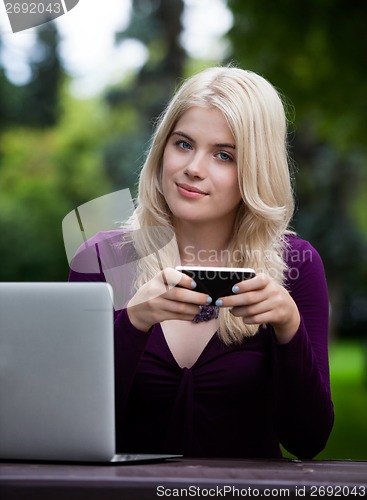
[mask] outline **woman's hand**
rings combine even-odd
[[[194,291],[196,284],[189,276],[172,268],[167,268],[160,272],[151,280],[141,287],[127,304],[127,312],[131,323],[138,329],[146,332],[155,324],[167,320],[184,320],[191,321],[200,310],[199,306],[207,305],[211,303],[211,299],[208,295]]]
[[[238,317],[242,317],[244,322],[248,324],[263,324],[267,323],[273,326],[278,342],[282,343],[286,343],[290,341],[298,330],[300,322],[300,315],[296,304],[286,289],[271,278],[262,273],[251,279],[240,282],[233,289],[235,295],[221,298],[215,304],[224,307],[230,307],[233,315]]]

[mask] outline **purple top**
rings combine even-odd
[[[244,340],[242,344],[225,346],[215,333],[192,368],[180,368],[168,347],[160,324],[154,325],[148,333],[137,330],[129,320],[126,309],[115,311],[115,361],[116,385],[117,451],[151,453],[178,453],[192,457],[249,457],[269,458],[281,456],[279,442],[291,453],[300,458],[312,458],[324,448],[332,428],[334,414],[331,400],[327,346],[328,336],[328,294],[323,264],[317,251],[307,242],[294,236],[288,236],[289,247],[285,257],[289,267],[285,285],[299,308],[301,319],[299,330],[288,344],[278,344],[271,326],[261,327],[258,334]],[[71,270],[69,281],[103,281],[107,279],[100,265],[100,272],[86,273]],[[95,242],[100,264],[100,236],[89,241],[90,247]]]

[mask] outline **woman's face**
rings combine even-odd
[[[228,228],[234,221],[238,206],[242,199],[238,185],[236,151],[234,138],[223,113],[215,108],[192,107],[180,118],[167,142],[163,155],[162,182],[163,193],[174,219],[203,223],[216,221],[219,226],[223,224]]]

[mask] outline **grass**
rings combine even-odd
[[[330,459],[340,459],[367,460],[367,341],[343,341],[333,341],[330,346],[330,365],[332,396],[335,410],[335,420],[334,427],[326,447],[316,458],[325,460]],[[285,456],[293,457],[285,452]]]

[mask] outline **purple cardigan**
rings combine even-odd
[[[327,344],[328,340],[328,294],[323,264],[317,251],[307,242],[294,236],[288,236],[289,247],[285,256],[289,269],[286,278],[286,286],[299,308],[301,319],[299,330],[290,342],[282,345],[278,343],[270,326],[260,328],[259,333],[237,345],[225,346],[215,333],[192,368],[180,368],[171,353],[159,323],[147,333],[138,330],[130,323],[126,309],[115,311],[115,351],[117,450],[121,452],[166,453],[178,453],[190,457],[253,457],[266,458],[281,457],[280,443],[291,453],[300,458],[312,458],[324,448],[332,428],[334,415],[330,387]],[[89,248],[95,247],[98,257],[98,268],[86,273],[71,269],[69,281],[110,281],[103,270],[100,245],[106,237],[98,236],[89,241]]]

